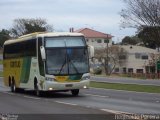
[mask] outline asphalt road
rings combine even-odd
[[[130,84],[146,85],[149,85],[160,86],[160,79],[158,80],[150,80],[152,79],[146,80],[138,79],[130,78],[116,77],[103,77],[91,76],[91,80],[94,81],[100,82],[115,83]]]
[[[17,93],[17,94],[9,92],[9,89],[5,87],[2,85],[2,81],[0,79],[0,113],[26,114],[70,114],[72,115],[79,114],[86,115],[90,115],[94,118],[96,118],[92,116],[97,115],[102,115],[101,118],[103,115],[107,115],[112,113],[117,114],[121,113],[136,114],[160,114],[160,94],[142,93],[132,92],[122,91],[112,90],[100,89],[96,89],[92,88],[87,90],[81,90],[80,95],[77,97],[73,97],[72,98],[71,93],[59,93],[47,94],[43,97],[39,98],[35,96],[34,95],[32,91],[27,91],[23,93]]]
[[[0,84],[0,120],[1,120],[3,116],[6,117],[6,115],[13,115],[17,117],[21,120],[54,120],[52,119],[59,120],[63,119],[68,120],[73,120],[71,119],[78,120],[106,120],[106,118],[110,118],[111,120],[115,117],[114,116],[105,111],[103,111],[99,109],[93,108],[89,108],[85,106],[76,105],[69,102],[63,102],[60,100],[65,99],[77,99],[80,97],[72,97],[71,94],[66,94],[62,93],[56,94],[49,94],[41,98],[34,96],[33,91],[28,91],[21,93],[13,93],[9,92],[9,89]]]

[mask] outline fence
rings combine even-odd
[[[125,74],[129,77],[137,78],[148,79],[160,79],[160,73],[127,73],[129,74]]]

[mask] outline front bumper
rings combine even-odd
[[[43,89],[45,91],[55,91],[59,90],[57,91],[62,90],[67,90],[80,89],[89,88],[90,80],[82,80],[84,81],[76,82],[72,82],[62,83],[58,82],[46,81],[45,82]]]

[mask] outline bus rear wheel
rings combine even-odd
[[[71,90],[72,95],[74,96],[78,96],[79,92],[79,89],[74,89],[76,90]]]

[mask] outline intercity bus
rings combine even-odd
[[[34,33],[22,36],[16,39],[12,40],[7,40],[4,44],[3,58],[4,62],[3,61],[4,69],[4,84],[10,88],[11,92],[15,92],[26,89],[34,90],[37,96],[41,96],[45,91],[71,91],[72,95],[77,96],[79,93],[79,89],[89,88],[90,79],[89,68],[89,56],[88,47],[86,43],[83,35],[79,33],[67,33],[63,32],[55,33],[47,33]]]

